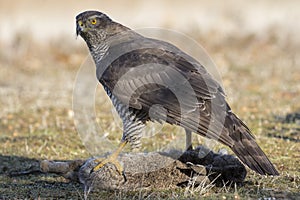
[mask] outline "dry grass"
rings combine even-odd
[[[55,176],[35,175],[24,177],[9,177],[5,174],[14,170],[23,169],[40,159],[64,159],[85,158],[90,156],[75,130],[72,108],[72,92],[77,70],[87,55],[87,51],[83,44],[79,47],[72,44],[74,41],[63,38],[51,41],[45,44],[38,44],[28,35],[16,35],[14,42],[5,45],[0,51],[0,138],[1,142],[0,157],[0,198],[72,198],[83,198],[83,190],[78,184],[66,183],[64,179]],[[277,38],[275,33],[271,31],[267,37],[262,38],[255,35],[249,35],[238,37],[221,37],[216,33],[205,35],[197,34],[193,30],[189,33],[205,47],[219,68],[230,104],[235,112],[248,124],[257,138],[258,142],[282,174],[278,177],[265,177],[249,172],[244,186],[222,187],[193,188],[187,192],[183,189],[160,191],[153,191],[143,190],[136,192],[109,192],[91,193],[89,197],[93,198],[102,197],[106,199],[116,198],[121,199],[159,199],[163,198],[178,199],[190,198],[195,199],[201,197],[209,199],[277,198],[299,198],[300,182],[300,129],[299,118],[295,117],[285,118],[289,113],[300,114],[300,58],[298,54],[300,47],[296,45],[288,38],[284,40]],[[100,87],[97,91],[96,111],[96,121],[102,124],[105,132],[109,133],[108,137],[113,143],[117,143],[121,135],[121,131],[116,124],[112,124],[111,105]],[[144,141],[144,150],[155,150],[164,146],[181,134],[179,130],[169,126],[164,126],[162,130],[165,134],[159,134]],[[66,42],[61,43],[62,39]]]

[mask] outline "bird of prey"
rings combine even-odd
[[[186,143],[187,147],[191,145],[191,133],[195,133],[218,141],[231,148],[241,161],[253,170],[262,175],[280,175],[276,169],[256,142],[248,127],[234,114],[226,101],[224,91],[217,81],[213,78],[199,62],[172,44],[163,41],[145,37],[126,27],[114,21],[105,14],[98,11],[85,11],[76,16],[76,33],[84,39],[95,62],[97,78],[104,88],[112,103],[123,122],[123,135],[118,149],[104,160],[97,160],[98,164],[94,169],[95,172],[109,162],[114,163],[120,172],[124,171],[117,161],[117,157],[127,143],[133,148],[139,147],[143,128],[147,121],[165,122],[183,127],[186,132]],[[155,105],[160,105],[160,109],[156,109],[150,117],[150,109]]]

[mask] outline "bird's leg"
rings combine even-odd
[[[124,147],[126,146],[127,142],[128,141],[122,141],[117,149],[111,155],[106,158],[96,159],[95,162],[98,162],[97,166],[94,167],[93,171],[97,171],[105,165],[105,164],[110,163],[114,164],[118,171],[120,175],[124,175],[123,167],[121,165],[117,159],[117,158],[121,152]]]
[[[189,130],[185,129],[186,137],[186,150],[192,150],[193,149],[192,144],[192,132]]]

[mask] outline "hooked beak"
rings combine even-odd
[[[81,20],[77,22],[76,25],[76,36],[81,35],[82,31],[83,33],[85,29],[85,27],[82,21]]]
[[[78,36],[80,34],[81,30],[78,24],[76,26],[76,36]]]

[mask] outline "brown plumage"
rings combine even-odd
[[[85,40],[95,61],[97,69],[97,78],[106,90],[123,121],[124,128],[123,139],[133,144],[141,137],[135,130],[141,125],[150,120],[161,122],[165,121],[168,123],[181,126],[187,130],[218,141],[230,147],[240,160],[253,170],[261,174],[278,175],[278,172],[256,142],[248,127],[232,112],[225,99],[225,95],[221,87],[199,62],[171,44],[166,42],[145,37],[113,21],[104,14],[96,11],[87,11],[77,16],[77,31]],[[150,116],[149,111],[153,105],[161,105],[164,109],[156,111],[154,115]]]

